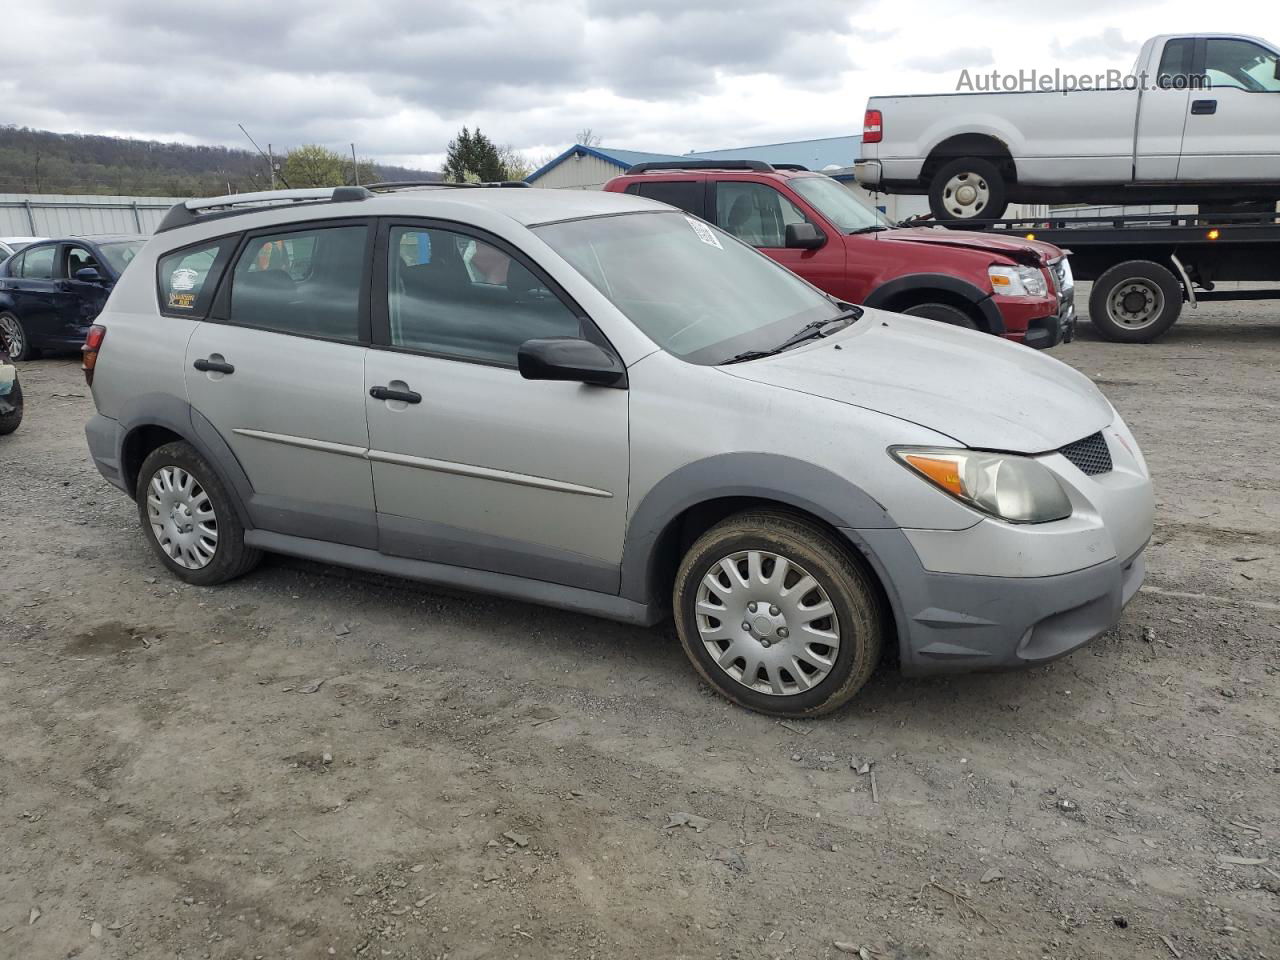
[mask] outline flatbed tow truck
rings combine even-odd
[[[1176,322],[1186,302],[1194,308],[1205,301],[1280,299],[1280,216],[1273,212],[1215,213],[1073,216],[1068,212],[1047,217],[946,223],[946,227],[985,230],[1046,241],[1069,251],[1073,278],[1093,282],[1088,311],[1093,326],[1103,338],[1116,342],[1143,343],[1156,339]],[[1272,285],[1268,288],[1221,290],[1216,285],[1230,280]],[[928,221],[915,218],[906,222],[913,226],[926,225]]]

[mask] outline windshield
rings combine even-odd
[[[663,349],[694,364],[717,364],[747,351],[770,350],[806,324],[840,315],[840,309],[833,301],[763,255],[725,233],[683,213],[630,214],[560,222],[535,228],[535,232],[619,308],[634,324]]]
[[[144,244],[144,240],[121,241],[98,244],[98,249],[117,275],[121,274],[125,268],[133,259]]]
[[[836,181],[826,176],[807,176],[788,179],[788,185],[840,230],[845,233],[878,228],[887,228],[892,225],[880,212],[869,207],[860,200],[849,190]]]

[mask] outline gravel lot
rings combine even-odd
[[[0,957],[326,958],[837,958],[864,946],[870,958],[1280,958],[1280,376],[1280,307],[1221,304],[1190,312],[1160,344],[1129,347],[1098,342],[1089,330],[1054,355],[1091,375],[1129,419],[1156,476],[1158,513],[1147,584],[1117,628],[1067,659],[1029,672],[910,682],[882,669],[851,708],[826,721],[784,725],[729,706],[700,687],[668,627],[650,631],[278,558],[222,589],[189,588],[166,576],[143,543],[132,504],[96,476],[80,432],[92,406],[75,360],[53,359],[22,366],[28,420],[0,449]],[[850,757],[872,761],[875,779],[850,769]]]

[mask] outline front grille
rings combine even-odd
[[[1086,475],[1097,475],[1112,471],[1113,465],[1108,445],[1101,431],[1090,436],[1062,447],[1059,452]]]

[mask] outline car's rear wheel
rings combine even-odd
[[[23,417],[23,396],[20,384],[15,381],[9,395],[0,398],[0,406],[7,402],[9,412],[0,414],[0,436],[13,433],[21,424]]]
[[[814,522],[784,511],[762,510],[732,516],[704,533],[688,550],[677,572],[673,602],[678,635],[694,667],[717,691],[738,704],[770,715],[800,717],[827,714],[847,702],[862,687],[880,660],[884,629],[882,606],[877,589],[862,564],[833,534]]]
[[[960,309],[951,305],[942,303],[921,303],[905,309],[901,312],[907,315],[920,317],[956,326],[974,330],[978,329],[977,325],[970,316]]]
[[[260,552],[244,544],[244,528],[220,479],[200,454],[187,443],[179,441],[161,446],[147,456],[139,472],[135,494],[141,523],[147,540],[169,571],[182,580],[197,585],[211,585],[227,581],[248,572],[260,559]]]
[[[1004,175],[995,164],[983,158],[969,157],[954,160],[940,167],[930,180],[929,205],[934,218],[939,221],[959,221],[997,219],[1004,215],[1008,205],[1007,187]]]
[[[0,312],[0,345],[14,362],[30,360],[35,358],[36,352],[32,347],[28,336],[22,323],[17,316],[9,312]]]

